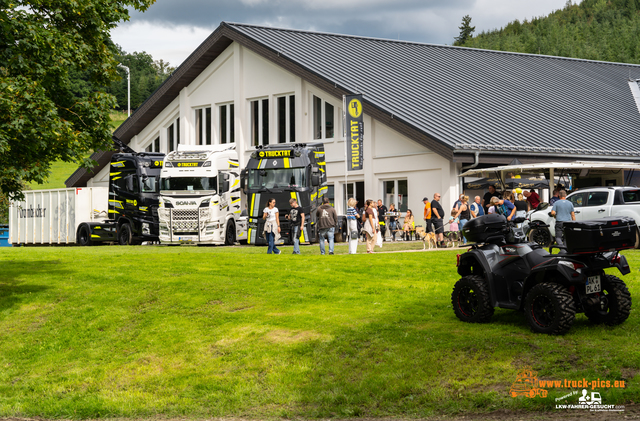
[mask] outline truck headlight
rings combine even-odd
[[[144,223],[143,221],[142,226],[142,231],[144,235],[150,235],[150,227],[148,223]]]

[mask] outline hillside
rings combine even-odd
[[[583,0],[578,6],[569,0],[563,9],[555,11],[547,16],[521,22],[516,20],[499,29],[481,33],[465,42],[462,46],[477,48],[598,60],[640,64],[640,9],[640,0]]]

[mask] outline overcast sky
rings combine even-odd
[[[162,59],[177,67],[223,21],[255,24],[275,27],[328,32],[441,44],[452,44],[463,16],[469,14],[476,29],[476,33],[500,27],[515,19],[523,20],[545,15],[564,6],[567,0],[300,0],[159,0],[144,13],[131,12],[131,21],[122,24],[112,32],[112,39],[127,52],[144,51],[151,54],[154,59]]]

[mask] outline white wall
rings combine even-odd
[[[345,179],[345,143],[342,137],[342,101],[234,42],[219,56],[157,116],[154,120],[132,139],[131,146],[136,150],[144,150],[156,137],[160,136],[161,152],[167,152],[167,128],[180,117],[181,144],[195,144],[195,108],[212,106],[212,140],[214,144],[219,143],[218,104],[234,102],[235,108],[235,137],[242,167],[253,149],[251,142],[250,100],[269,97],[269,137],[272,142],[277,142],[276,109],[276,97],[285,94],[295,94],[296,142],[318,142],[313,137],[313,95],[334,106],[334,139],[321,139],[325,144],[328,180],[335,188],[335,202],[338,212],[343,213],[343,186]],[[442,206],[447,212],[458,195],[458,169],[455,164],[364,114],[364,170],[348,172],[348,181],[365,181],[365,197],[376,200],[383,197],[383,180],[408,179],[408,205],[414,212],[419,222],[422,218],[422,198],[427,195],[431,200],[436,192],[442,193]],[[91,184],[108,182],[108,168],[101,172]]]

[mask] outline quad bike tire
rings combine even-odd
[[[456,315],[460,320],[470,323],[484,323],[489,322],[494,313],[494,309],[491,301],[488,287],[484,278],[476,275],[469,275],[461,278],[454,286],[452,294],[452,304]]]
[[[235,244],[236,238],[236,233],[235,224],[232,219],[227,222],[227,226],[225,232],[225,245],[230,246]]]
[[[612,275],[604,275],[601,282],[602,290],[598,295],[600,299],[600,303],[597,307],[593,307],[585,309],[585,314],[592,323],[599,324],[604,324],[610,326],[618,325],[624,322],[630,315],[632,300],[628,289],[625,283],[620,279]]]
[[[561,335],[567,332],[571,327],[575,319],[576,310],[573,298],[566,287],[555,283],[546,282],[535,285],[527,294],[525,298],[524,310],[527,321],[533,331],[537,333],[542,333],[556,335]]]
[[[528,233],[529,241],[536,243],[542,247],[545,248],[549,247],[553,242],[553,239],[550,232],[547,228],[534,228]]]

